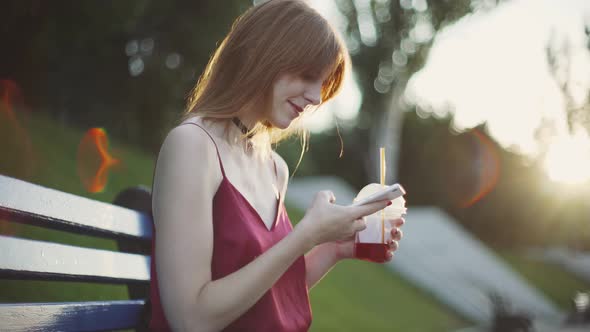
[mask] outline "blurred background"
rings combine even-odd
[[[404,239],[392,264],[379,265],[358,261],[341,262],[311,293],[315,330],[469,331],[481,330],[514,331],[521,327],[550,332],[576,326],[589,328],[590,245],[590,2],[583,0],[309,0],[345,38],[354,65],[341,94],[304,120],[311,133],[310,147],[298,166],[301,144],[295,139],[276,146],[293,173],[286,205],[294,223],[302,216],[310,195],[318,189],[333,189],[339,202],[345,205],[366,183],[379,182],[379,146],[386,149],[387,183],[400,182],[407,190],[408,213]],[[162,140],[182,115],[188,94],[218,44],[227,33],[234,19],[257,1],[245,0],[150,1],[64,1],[4,0],[0,12],[0,162],[1,174],[110,203],[123,188],[140,184],[151,187],[153,167]],[[8,282],[0,286],[0,300],[49,301],[127,297],[125,286],[97,286],[80,283],[77,292],[60,290],[58,282]],[[117,245],[108,241],[0,221],[0,233],[29,238],[45,238],[64,243],[112,249]]]

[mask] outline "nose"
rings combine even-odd
[[[318,105],[322,102],[322,98],[321,94],[322,90],[322,82],[316,82],[308,87],[305,92],[304,97],[310,104],[314,105]]]

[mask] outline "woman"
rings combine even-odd
[[[293,229],[283,206],[289,174],[288,167],[282,158],[272,150],[271,145],[294,131],[294,122],[304,113],[334,96],[341,84],[348,62],[345,46],[325,20],[301,0],[272,0],[251,8],[238,19],[211,59],[195,89],[182,124],[171,130],[164,142],[158,158],[153,187],[153,211],[155,227],[151,293],[152,307],[151,329],[157,330],[218,331],[306,331],[312,322],[307,292],[340,260],[353,257],[353,240],[355,233],[365,228],[363,217],[384,208],[390,201],[381,201],[357,207],[336,205],[334,194],[327,191],[319,192],[302,220]],[[401,237],[402,219],[395,221],[391,236],[398,241]],[[390,246],[392,253],[398,246],[394,240]]]

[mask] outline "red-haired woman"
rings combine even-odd
[[[339,260],[353,257],[353,235],[366,227],[363,217],[384,208],[388,204],[387,200],[356,207],[336,205],[334,194],[328,191],[318,192],[302,220],[293,228],[283,205],[289,174],[285,161],[272,150],[272,144],[294,132],[294,122],[305,112],[333,97],[340,87],[349,62],[345,45],[323,17],[300,0],[272,0],[252,7],[236,20],[231,30],[212,57],[196,86],[181,124],[169,132],[159,153],[153,187],[153,212],[155,228],[152,262],[151,296],[152,310],[150,328],[154,330],[211,331],[306,331],[312,323],[308,292]],[[398,228],[404,222],[400,219],[392,231],[392,238],[399,240],[401,233]],[[397,248],[397,240],[390,244],[391,252]]]

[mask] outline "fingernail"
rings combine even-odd
[[[387,204],[387,206],[390,206],[392,203],[390,200]]]

